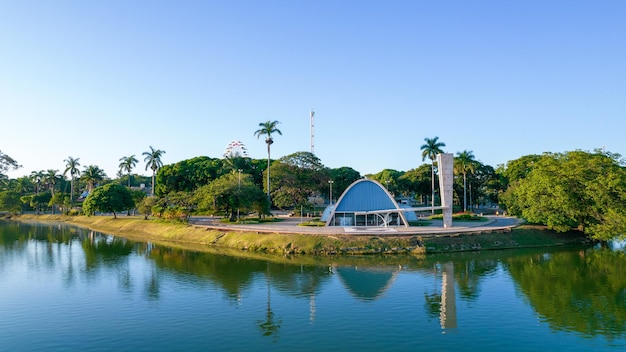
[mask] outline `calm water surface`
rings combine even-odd
[[[626,351],[626,256],[624,251],[598,248],[580,248],[472,253],[443,256],[413,257],[290,258],[272,257],[254,259],[196,252],[130,241],[65,225],[0,222],[0,351],[240,351],[244,350],[357,351],[535,351],[539,350]]]

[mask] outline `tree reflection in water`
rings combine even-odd
[[[279,338],[278,331],[280,328],[282,320],[274,320],[274,314],[271,309],[271,289],[270,280],[271,276],[270,271],[270,264],[271,263],[267,262],[266,280],[267,284],[267,306],[265,320],[258,321],[258,325],[261,331],[263,336],[271,336],[276,340]]]

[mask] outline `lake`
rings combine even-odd
[[[626,351],[626,254],[624,250],[595,247],[559,248],[459,253],[446,255],[411,256],[297,257],[208,253],[135,242],[63,224],[0,222],[0,350],[9,351],[294,351],[478,351],[535,351],[539,350],[598,351]]]

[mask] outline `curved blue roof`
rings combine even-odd
[[[361,179],[352,184],[344,193],[339,200],[335,208],[335,212],[361,212],[392,209],[397,209],[398,207],[396,203],[387,191],[378,182],[367,179]]]

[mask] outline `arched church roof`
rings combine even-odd
[[[335,212],[361,212],[381,210],[392,209],[397,209],[399,208],[396,202],[383,186],[379,182],[368,179],[360,179],[349,186],[339,199],[335,208]]]

